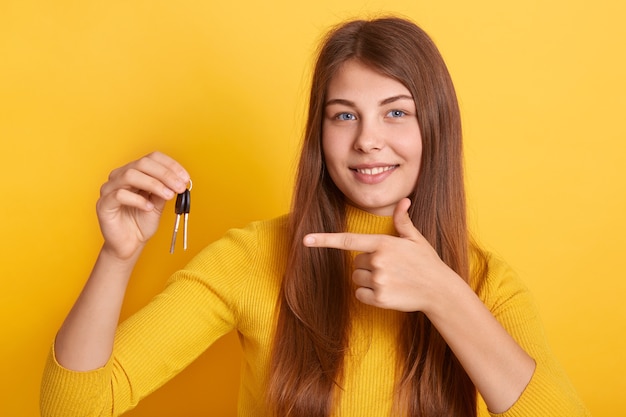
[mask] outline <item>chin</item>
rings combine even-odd
[[[375,215],[384,216],[389,216],[393,215],[393,209],[394,205],[392,203],[386,204],[362,204],[352,202],[351,204],[360,209]]]

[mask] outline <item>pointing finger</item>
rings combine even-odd
[[[380,239],[380,235],[373,235],[349,233],[313,233],[305,236],[303,240],[304,245],[308,247],[320,247],[363,252],[374,252],[378,245]]]

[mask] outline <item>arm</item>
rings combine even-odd
[[[536,366],[532,378],[515,404],[504,413],[496,415],[500,417],[512,417],[536,415],[579,417],[590,415],[565,372],[555,357],[548,344],[537,308],[528,289],[514,271],[503,262],[485,253],[484,255],[488,263],[487,277],[472,283],[478,296],[497,320],[526,352],[534,359]]]
[[[439,286],[441,290],[434,293],[429,307],[423,310],[446,341],[474,383],[492,413],[502,413],[509,409],[518,399],[531,379],[535,370],[535,362],[501,325],[467,284],[449,270]]]
[[[379,307],[404,311],[421,311],[425,313],[444,338],[474,383],[492,413],[502,413],[510,409],[520,398],[535,374],[536,363],[526,346],[519,343],[502,325],[468,285],[440,259],[429,244],[414,227],[406,212],[410,201],[406,199],[399,203],[394,214],[394,223],[400,236],[337,234],[313,234],[305,237],[304,244],[308,246],[330,247],[361,252],[355,257],[353,279],[357,286],[356,297],[362,302]],[[512,314],[521,314],[518,310]]]
[[[55,343],[56,360],[65,368],[77,371],[88,371],[104,366],[111,354],[121,307],[129,277],[144,246],[157,229],[161,213],[166,201],[174,197],[176,193],[183,192],[190,177],[176,161],[160,153],[153,153],[113,171],[108,180],[101,188],[101,194],[97,204],[97,211],[104,242],[97,260],[84,288],[58,333]]]

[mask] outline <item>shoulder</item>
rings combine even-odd
[[[252,222],[242,229],[242,230],[256,233],[262,236],[272,236],[277,235],[281,236],[287,233],[288,223],[289,216],[286,214],[281,216],[270,219],[265,220],[261,220]],[[238,230],[236,229],[230,229],[233,230]]]
[[[528,287],[515,270],[502,258],[492,253],[482,249],[475,248],[472,250],[471,265],[472,272],[470,281],[470,285],[474,291],[492,313],[497,316],[500,313],[511,308],[534,308],[533,303],[532,296]]]
[[[192,268],[201,266],[208,262],[213,268],[216,262],[227,263],[234,267],[233,261],[247,261],[239,266],[243,267],[253,261],[264,258],[271,254],[277,254],[286,250],[288,238],[288,216],[285,215],[271,219],[252,222],[242,228],[231,228],[219,239],[213,242],[203,249],[188,265]]]
[[[228,230],[221,240],[235,242],[241,245],[247,246],[251,245],[255,247],[255,250],[262,250],[269,247],[274,250],[286,245],[288,238],[288,215],[284,215],[272,219],[256,221],[250,223],[242,228],[235,228]]]

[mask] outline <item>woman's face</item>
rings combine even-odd
[[[355,60],[345,62],[329,83],[322,132],[322,146],[328,172],[334,183],[354,206],[377,215],[392,215],[396,204],[403,198],[411,194],[416,184],[420,167],[422,148],[421,135],[416,115],[415,103],[408,89],[401,83],[377,72]]]

